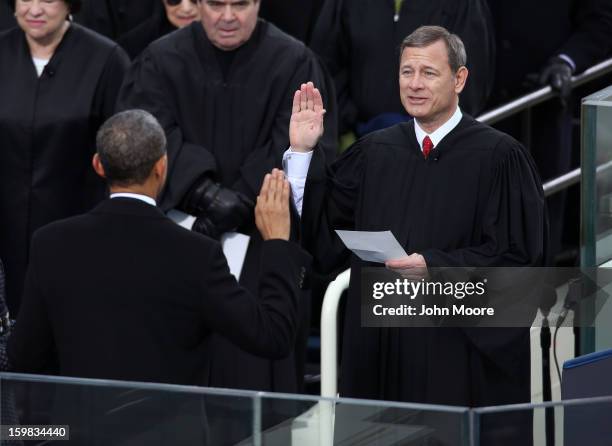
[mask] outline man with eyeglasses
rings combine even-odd
[[[177,209],[196,217],[191,229],[217,239],[227,232],[241,232],[251,237],[240,279],[241,284],[251,290],[255,289],[259,273],[259,254],[262,242],[253,225],[253,204],[265,174],[282,163],[282,156],[289,143],[288,129],[292,108],[291,100],[293,93],[301,84],[313,80],[327,92],[325,128],[321,146],[329,158],[334,159],[336,142],[335,108],[332,84],[314,54],[304,45],[258,17],[260,0],[198,0],[201,20],[155,41],[136,60],[124,82],[118,105],[119,109],[140,108],[151,112],[161,123],[167,133],[169,164],[168,182],[159,204],[165,210]],[[213,386],[271,391],[296,392],[301,388],[309,303],[306,292],[300,304],[301,319],[295,351],[286,360],[270,361],[248,354],[220,338],[214,339],[214,352],[208,385]]]

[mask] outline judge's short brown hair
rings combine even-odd
[[[421,26],[403,40],[401,45],[400,58],[405,48],[422,48],[433,44],[441,40],[444,42],[447,48],[449,65],[453,73],[456,73],[460,67],[465,66],[467,62],[467,57],[464,44],[458,35],[450,33],[445,27],[435,26]]]

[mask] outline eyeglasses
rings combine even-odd
[[[206,0],[205,2],[208,7],[215,12],[221,12],[225,10],[226,6],[230,6],[231,9],[235,11],[245,11],[253,2],[253,0],[240,0],[232,2],[226,2],[218,0]]]
[[[164,0],[167,5],[170,6],[177,6],[181,4],[182,2],[182,0]],[[199,0],[190,0],[192,4],[197,5],[198,1]]]

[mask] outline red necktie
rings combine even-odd
[[[433,148],[433,143],[428,135],[424,137],[422,146],[423,148],[423,154],[425,158],[426,159],[427,159],[430,153]]]

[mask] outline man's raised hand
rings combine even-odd
[[[308,152],[315,146],[322,135],[324,130],[324,123],[323,118],[325,113],[322,97],[319,91],[311,81],[306,84],[302,84],[300,90],[297,90],[294,95],[292,113],[289,130],[290,144],[293,150],[299,152]]]
[[[282,170],[274,169],[272,173],[265,176],[255,209],[255,217],[256,225],[264,240],[278,239],[289,240],[290,230],[289,198],[290,192],[290,187],[289,182],[285,179]]]

